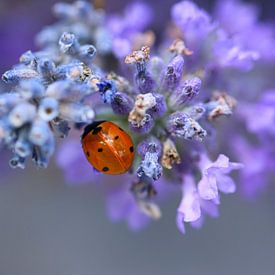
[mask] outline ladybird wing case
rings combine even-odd
[[[110,171],[109,164],[110,156],[112,156],[112,153],[110,149],[104,140],[98,135],[94,135],[91,133],[87,135],[83,141],[83,149],[87,158],[87,159],[94,167],[96,169],[99,171],[106,172]]]
[[[134,157],[134,148],[133,143],[129,135],[122,129],[116,126],[117,127],[110,127],[109,134],[112,138],[113,142],[113,146],[115,150],[116,153],[121,160],[124,165],[125,169],[129,169],[133,161]]]
[[[132,141],[129,135],[116,125],[110,122],[102,122],[98,123],[95,123],[86,127],[84,133],[82,137],[82,143],[83,149],[88,160],[96,169],[106,174],[121,174],[127,172],[131,166],[134,158],[134,154],[133,145]]]

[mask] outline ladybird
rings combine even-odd
[[[81,139],[82,143],[82,147],[87,159],[92,166],[99,171],[105,174],[115,175],[120,174],[126,173],[130,168],[133,162],[134,158],[134,147],[133,142],[130,136],[121,128],[117,125],[111,122],[107,121],[99,121],[91,124],[85,127],[84,132]]]

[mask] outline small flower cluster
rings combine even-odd
[[[60,37],[59,44],[60,50],[58,60],[56,55],[51,58],[50,52],[44,51],[34,53],[30,51],[23,54],[20,58],[20,63],[10,70],[4,73],[2,78],[10,87],[9,91],[0,93],[0,140],[13,152],[14,156],[10,162],[10,166],[24,168],[27,157],[32,157],[33,161],[40,167],[47,167],[51,156],[54,152],[55,144],[55,135],[62,137],[66,137],[70,128],[70,124],[87,123],[93,121],[95,114],[93,109],[89,104],[85,103],[85,98],[92,93],[95,89],[94,79],[96,78],[92,71],[97,69],[85,64],[90,64],[96,52],[95,47],[91,45],[80,45],[73,34],[69,33],[65,33]]]
[[[65,32],[73,33],[82,44],[93,44],[98,50],[98,54],[103,56],[112,53],[119,58],[123,57],[132,51],[131,50],[139,47],[144,43],[152,46],[155,38],[153,32],[149,31],[144,32],[152,20],[152,11],[148,5],[138,2],[128,5],[122,15],[109,15],[108,17],[102,9],[96,9],[90,2],[79,0],[71,4],[67,3],[58,3],[53,6],[53,13],[59,20],[56,24],[46,27],[37,35],[36,40],[37,44],[52,54],[58,54],[57,43],[61,35]]]
[[[187,61],[192,70],[196,71],[202,69],[203,79],[207,86],[206,93],[211,92],[211,88],[230,91],[230,95],[239,101],[232,122],[219,132],[220,140],[220,147],[226,152],[230,147],[230,154],[244,164],[246,168],[241,170],[240,177],[241,188],[246,196],[254,197],[267,186],[270,177],[274,176],[274,166],[275,152],[270,144],[274,143],[274,132],[272,131],[274,123],[274,80],[270,72],[274,70],[275,62],[275,52],[274,48],[275,38],[274,25],[259,21],[259,10],[257,6],[236,0],[217,1],[214,16],[210,15],[190,1],[182,1],[172,7],[172,19],[175,27],[179,32],[172,32],[170,37],[177,38],[184,37],[186,45],[191,48],[194,53],[191,58]],[[235,105],[236,102],[224,98],[229,105]],[[218,148],[216,144],[212,145],[216,151]]]
[[[87,1],[77,1],[71,4],[67,3],[56,3],[53,7],[53,14],[60,20],[55,24],[44,28],[36,37],[36,41],[39,46],[51,52],[56,52],[59,39],[64,32],[73,33],[82,44],[94,44],[101,54],[105,54],[110,52],[112,48],[111,36],[106,26],[106,16],[103,10],[96,9]]]
[[[161,217],[161,211],[157,203],[175,191],[182,190],[182,199],[177,211],[177,225],[181,233],[185,232],[185,222],[195,227],[201,226],[206,214],[216,218],[221,198],[220,193],[235,193],[236,185],[230,173],[243,167],[240,163],[230,161],[221,151],[226,152],[229,146],[240,154],[234,157],[250,166],[242,170],[241,178],[259,180],[265,169],[272,167],[275,154],[261,144],[270,145],[274,136],[274,91],[270,90],[256,103],[251,100],[252,95],[240,95],[239,91],[250,90],[257,95],[270,79],[262,74],[259,68],[272,68],[275,60],[274,50],[271,46],[268,56],[266,52],[275,40],[271,33],[263,48],[256,43],[247,43],[248,34],[254,30],[261,37],[260,30],[268,30],[267,26],[258,24],[254,11],[238,2],[227,0],[217,6],[216,21],[205,11],[188,1],[179,2],[172,7],[172,25],[168,29],[168,36],[159,47],[153,47],[154,38],[151,33],[141,33],[147,28],[153,14],[145,4],[134,4],[126,10],[124,16],[108,16],[82,0],[71,4],[57,4],[54,9],[61,21],[43,30],[37,37],[42,50],[36,53],[28,52],[22,55],[19,64],[3,75],[3,80],[9,84],[10,90],[0,94],[0,138],[15,155],[10,164],[14,167],[24,167],[26,158],[31,155],[39,167],[46,167],[50,156],[54,153],[55,134],[66,137],[70,127],[78,129],[94,120],[108,120],[113,121],[129,132],[135,144],[136,154],[133,166],[128,173],[119,177],[105,176],[93,170],[86,161],[79,140],[81,134],[78,130],[62,144],[57,154],[57,165],[64,170],[67,181],[82,182],[103,182],[107,190],[107,207],[112,220],[126,220],[132,229],[139,229],[148,223],[149,218],[157,219]],[[233,11],[239,7],[240,19],[243,14],[253,14],[242,22],[240,31],[234,27]],[[257,133],[262,148],[257,150],[246,140],[248,133]],[[256,108],[264,115],[255,118],[254,113]],[[113,62],[107,53],[112,53],[118,62]],[[256,74],[261,79],[250,84]],[[223,14],[232,9],[231,17]],[[95,60],[96,48],[100,55]],[[255,160],[262,159],[258,166]],[[223,119],[234,114],[231,119]],[[109,181],[114,185],[107,187]],[[255,153],[258,158],[250,156]]]

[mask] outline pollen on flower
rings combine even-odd
[[[208,119],[211,121],[223,115],[231,115],[233,111],[234,108],[236,107],[237,103],[236,99],[226,93],[216,92],[214,93],[213,93],[211,101],[207,104],[208,114]]]
[[[168,169],[172,169],[174,164],[179,164],[181,163],[181,159],[176,147],[174,143],[171,139],[168,138],[163,144],[163,152],[161,162],[162,166]]]
[[[150,47],[148,46],[144,46],[139,50],[135,51],[127,56],[126,55],[125,62],[126,64],[130,64],[141,63],[148,61],[150,58]]]
[[[177,54],[178,55],[189,56],[193,54],[193,51],[192,51],[186,47],[186,46],[183,40],[179,39],[175,39],[169,48],[170,52],[173,53]]]
[[[138,127],[142,126],[142,122],[146,115],[146,113],[149,109],[153,108],[156,104],[156,100],[153,94],[149,93],[147,94],[141,94],[137,96],[135,102],[133,110],[130,113],[128,119],[129,122],[134,124],[138,126]]]

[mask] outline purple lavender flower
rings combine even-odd
[[[191,223],[191,226],[195,227],[199,227],[203,224],[204,216],[206,214],[212,217],[218,217],[218,209],[217,207],[220,203],[219,191],[227,194],[236,192],[236,187],[234,181],[228,174],[233,170],[242,168],[242,165],[238,163],[231,163],[227,157],[221,154],[215,162],[211,162],[203,153],[198,164],[201,170],[201,178],[197,186],[195,183],[194,178],[190,175],[185,176],[183,182],[183,197],[179,206],[178,209],[176,221],[179,229],[182,233],[185,233],[185,228],[184,223]]]
[[[272,90],[265,92],[256,104],[251,103],[246,105],[244,102],[242,109],[239,110],[240,114],[244,119],[249,132],[254,133],[260,136],[270,135],[275,137],[275,90]],[[256,110],[262,115],[258,116],[254,116]]]
[[[215,15],[218,21],[228,34],[233,37],[236,42],[248,50],[256,52],[264,59],[267,61],[275,57],[275,52],[272,46],[274,42],[274,31],[270,25],[265,23],[259,23],[259,8],[252,4],[245,3],[241,1],[237,0],[228,0],[224,1],[217,1]]]
[[[218,212],[218,204],[210,200],[205,200],[201,198],[198,192],[196,185],[192,176],[187,174],[184,179],[183,190],[183,197],[177,211],[176,222],[179,229],[181,233],[185,234],[186,232],[184,223],[190,223],[191,226],[195,228],[200,228],[202,225],[206,214],[214,218],[218,217],[219,213]]]
[[[255,194],[262,186],[261,180],[266,178],[272,173],[275,151],[271,146],[274,142],[274,89],[259,95],[268,88],[274,88],[274,82],[271,74],[274,36],[269,26],[258,22],[257,10],[236,1],[219,2],[214,18],[191,1],[182,1],[172,7],[172,25],[168,30],[169,37],[164,40],[159,47],[152,48],[154,35],[144,32],[150,23],[153,12],[143,3],[134,4],[126,9],[123,15],[109,17],[101,11],[94,9],[88,2],[78,1],[72,4],[56,4],[53,10],[60,20],[57,24],[48,27],[39,34],[37,39],[42,49],[37,52],[28,51],[21,56],[19,63],[1,77],[9,86],[0,94],[0,141],[15,154],[9,163],[13,167],[25,167],[27,158],[31,156],[38,167],[46,167],[53,154],[57,137],[67,138],[70,128],[75,129],[74,137],[62,143],[57,158],[58,166],[64,171],[67,181],[76,183],[102,182],[102,188],[107,194],[107,209],[112,221],[125,220],[132,229],[137,230],[143,227],[152,219],[161,218],[159,198],[165,198],[168,186],[183,192],[183,196],[177,212],[177,224],[181,232],[185,232],[184,223],[190,223],[192,227],[199,228],[207,215],[218,217],[218,206],[222,198],[221,193],[230,194],[236,192],[236,184],[230,173],[244,167],[238,162],[232,162],[222,152],[246,165],[239,174],[242,181],[252,181],[251,186],[244,184],[242,188],[248,194]],[[78,129],[94,120],[113,120],[129,133],[134,141],[137,153],[132,168],[122,177],[105,176],[93,170],[86,161],[77,136],[82,136]],[[262,32],[267,35],[262,46],[257,45],[256,40],[262,37]],[[247,43],[254,29],[257,36]],[[234,20],[235,9],[242,17]],[[216,161],[211,161],[211,156],[217,155]],[[264,116],[254,117],[258,111]],[[112,58],[106,53],[113,53]],[[229,153],[229,146],[233,148]]]
[[[187,46],[192,49],[197,49],[200,47],[201,43],[213,28],[214,27],[210,17],[205,11],[196,6],[193,2],[189,1],[183,1],[174,5],[172,9],[172,16],[173,20],[176,25],[182,32],[185,38],[188,42]]]
[[[228,175],[231,171],[239,169],[243,167],[242,164],[230,162],[228,158],[224,155],[220,155],[215,162],[211,162],[205,155],[202,155],[199,165],[202,173],[202,177],[198,184],[198,190],[200,197],[206,200],[219,200],[219,195],[218,191],[225,193],[234,193],[236,189],[236,186],[233,180]]]

